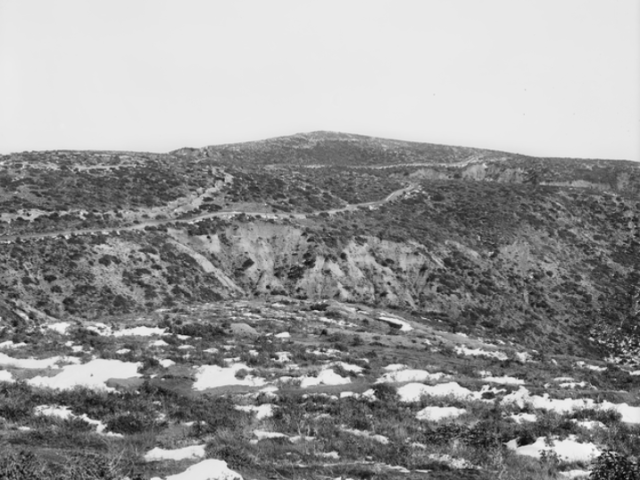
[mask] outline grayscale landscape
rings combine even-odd
[[[410,142],[322,131],[256,141],[158,153],[103,151],[44,151],[0,156],[0,477],[11,479],[161,479],[174,480],[261,479],[465,479],[640,478],[637,457],[640,447],[640,164],[614,160],[541,158],[490,150]]]
[[[0,0],[0,480],[640,480],[640,1],[625,0]]]

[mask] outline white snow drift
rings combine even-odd
[[[138,368],[142,365],[137,362],[123,362],[119,360],[95,359],[85,364],[77,365],[70,365],[63,367],[61,372],[56,375],[51,377],[41,376],[37,376],[26,382],[33,386],[64,390],[71,389],[78,386],[95,390],[110,391],[115,390],[105,385],[110,378],[123,378],[139,377]]]
[[[237,363],[227,367],[222,367],[215,365],[203,365],[197,369],[196,380],[193,385],[194,390],[205,390],[211,388],[236,385],[253,386],[262,386],[266,383],[263,378],[247,375],[243,378],[236,378],[237,371],[244,370],[248,372],[254,370],[242,363]]]
[[[177,461],[186,459],[203,458],[205,457],[205,445],[195,445],[193,446],[185,447],[177,449],[164,449],[156,447],[144,455],[144,461],[149,462],[167,460],[173,460]]]
[[[564,461],[568,462],[589,461],[600,455],[601,451],[592,443],[580,443],[576,441],[575,435],[570,435],[567,439],[563,440],[554,439],[548,445],[545,437],[540,437],[532,444],[518,447],[515,440],[508,442],[507,446],[518,454],[539,458],[544,451],[551,451],[555,453]]]
[[[228,468],[226,461],[211,459],[207,459],[193,465],[183,472],[178,474],[168,476],[165,480],[243,480],[242,476],[236,472]],[[163,480],[159,477],[154,477],[150,480]]]
[[[442,420],[446,418],[455,418],[462,415],[468,412],[464,409],[453,407],[447,407],[429,406],[417,412],[416,417],[418,420],[427,421],[438,421]]]

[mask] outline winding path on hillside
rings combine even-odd
[[[130,225],[117,227],[76,229],[68,229],[56,231],[7,235],[0,235],[0,243],[12,243],[18,239],[32,239],[82,235],[101,233],[105,234],[115,232],[141,230],[146,228],[170,224],[193,224],[211,218],[230,218],[241,215],[270,219],[290,218],[303,219],[313,215],[324,214],[332,215],[350,211],[355,211],[362,208],[375,209],[386,203],[390,202],[419,189],[418,185],[412,184],[394,191],[381,200],[347,205],[343,207],[326,210],[321,210],[305,213],[292,213],[286,212],[272,213],[235,210],[231,211],[221,211],[206,213],[184,218],[162,219],[150,220]]]

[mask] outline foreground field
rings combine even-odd
[[[212,479],[324,479],[328,478],[443,479],[517,479],[580,478],[639,478],[633,457],[640,449],[640,371],[566,355],[549,356],[497,338],[490,340],[455,333],[437,320],[353,304],[302,301],[282,297],[269,301],[229,301],[158,310],[142,316],[115,316],[98,323],[38,323],[27,318],[2,328],[0,340],[0,477],[14,479],[137,479],[199,480]],[[628,469],[627,477],[597,477],[605,465]]]

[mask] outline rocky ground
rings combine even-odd
[[[609,449],[632,462],[640,441],[640,371],[565,355],[549,355],[503,340],[452,333],[440,323],[395,311],[337,302],[307,302],[284,297],[269,301],[230,301],[158,310],[145,315],[113,318],[108,322],[27,322],[3,329],[0,344],[0,414],[2,421],[0,472],[11,477],[20,469],[31,472],[33,478],[74,478],[82,469],[87,478],[231,479],[417,478],[578,478],[586,476]]]

